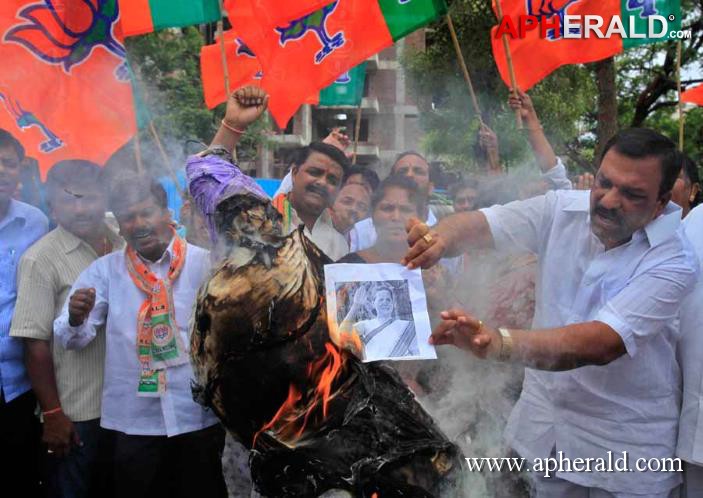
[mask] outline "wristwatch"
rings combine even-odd
[[[501,336],[501,346],[498,358],[499,361],[507,361],[511,359],[513,350],[513,339],[508,329],[502,327],[497,329]]]

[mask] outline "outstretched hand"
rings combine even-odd
[[[443,256],[446,251],[447,246],[443,236],[435,230],[436,226],[431,228],[417,218],[413,217],[408,220],[406,227],[408,235],[407,240],[410,248],[400,263],[411,269],[420,268],[426,269],[431,267],[437,263]]]
[[[227,102],[226,114],[224,120],[229,126],[243,131],[252,123],[258,119],[266,109],[268,104],[269,96],[262,88],[254,86],[247,86],[239,89],[232,93]]]
[[[480,358],[496,357],[500,354],[501,340],[498,333],[461,309],[456,308],[444,311],[440,314],[442,321],[433,331],[429,341],[433,345],[443,345],[450,344],[473,353]]]

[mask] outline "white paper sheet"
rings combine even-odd
[[[329,264],[324,267],[328,315],[338,330],[355,331],[364,345],[362,361],[436,359],[435,348],[428,343],[431,330],[424,287],[420,269],[410,270],[400,264],[381,263],[377,264]]]

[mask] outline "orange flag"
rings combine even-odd
[[[224,33],[224,40],[230,88],[230,93],[241,87],[250,85],[262,86],[263,71],[256,56],[237,35],[235,31],[231,29]],[[201,66],[201,77],[203,86],[204,98],[207,107],[211,109],[227,100],[222,59],[221,45],[218,38],[217,43],[202,47],[200,56]],[[305,104],[319,104],[319,94],[316,93],[304,101]]]
[[[260,86],[263,73],[259,61],[253,53],[236,34],[233,29],[224,33],[224,39],[227,67],[231,92],[242,86],[251,85]],[[206,106],[211,109],[227,100],[220,42],[202,47],[200,57],[203,89]]]
[[[3,69],[0,73],[0,127],[9,131],[21,141],[29,156],[37,159],[43,176],[56,161],[67,159],[86,159],[102,164],[134,135],[136,127],[129,71],[119,25],[116,0],[75,0],[60,2],[52,0],[1,0],[0,5],[0,59]]]
[[[682,92],[681,97],[681,101],[683,102],[695,104],[699,106],[703,106],[703,84],[702,84]]]
[[[236,26],[241,37],[257,55],[264,70],[262,85],[271,95],[269,110],[280,128],[284,128],[289,120],[306,99],[331,83],[342,73],[393,43],[377,1],[337,0],[308,16],[279,25],[264,16],[257,15],[257,0],[228,0],[225,4],[230,21]]]
[[[565,38],[552,31],[542,38],[538,27],[525,32],[523,37],[509,37],[509,44],[518,86],[523,90],[527,90],[562,65],[586,63],[604,59],[621,52],[623,47],[621,38],[602,39],[594,38],[585,39]],[[512,25],[517,30],[520,16],[534,15],[544,21],[569,15],[594,15],[609,19],[614,15],[620,14],[620,0],[495,0],[501,2],[504,18],[508,17],[513,20]],[[507,25],[503,24],[493,28],[491,34],[494,57],[502,79],[510,86],[510,80],[507,62],[503,48],[501,36],[496,36],[499,28],[507,29]]]

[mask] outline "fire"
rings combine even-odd
[[[290,384],[288,396],[275,415],[254,437],[254,445],[259,434],[268,430],[272,430],[280,441],[292,446],[302,437],[308,424],[311,419],[318,423],[326,419],[328,414],[328,404],[335,394],[333,390],[335,381],[344,367],[344,358],[339,348],[329,341],[325,346],[326,350],[322,357],[308,365],[307,372],[310,386],[314,386],[304,396],[294,384]]]

